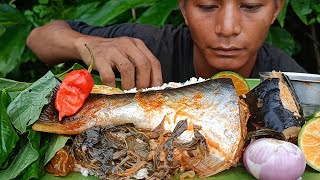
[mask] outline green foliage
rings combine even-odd
[[[9,119],[6,109],[12,99],[10,97],[5,90],[2,90],[0,96],[0,139],[2,140],[0,143],[0,166],[5,161],[12,151],[15,146],[15,145],[18,140],[18,136],[15,131]]]
[[[290,33],[285,30],[285,29],[278,27],[271,27],[268,35],[266,41],[267,42],[272,45],[281,49],[289,55],[292,56],[295,51],[295,43],[293,38]]]
[[[10,96],[13,99],[22,91],[31,85],[30,83],[19,82],[12,80],[1,78],[0,79],[0,90],[5,90]]]
[[[0,43],[0,77],[6,77],[10,72],[14,72],[16,79],[30,74],[26,72],[22,73],[17,73],[21,65],[28,62],[34,62],[36,58],[34,54],[26,47],[26,40],[28,35],[33,28],[37,27],[49,22],[54,19],[65,19],[80,20],[92,25],[97,25],[102,26],[114,23],[131,22],[136,22],[150,24],[157,26],[162,26],[167,23],[178,25],[183,23],[183,19],[179,11],[178,4],[178,0],[73,0],[37,0],[39,1],[8,0],[6,4],[0,4],[0,42],[7,42],[5,43]],[[302,22],[307,26],[320,23],[320,0],[286,0],[283,8],[278,17],[278,21],[282,29],[277,28],[270,30],[267,41],[277,47],[281,48],[290,55],[296,54],[299,49],[296,48],[298,45],[286,29],[286,21],[288,9],[292,9]],[[38,73],[40,72],[28,68],[28,72]],[[38,77],[33,75],[31,81],[38,79]]]
[[[32,84],[13,81],[4,79],[0,79],[0,144],[0,179],[4,179],[8,180],[13,179],[23,179],[21,180],[38,179],[44,175],[44,165],[52,158],[56,151],[62,148],[70,137],[62,136],[52,136],[45,133],[36,132],[31,129],[30,126],[39,116],[39,111],[48,103],[56,83],[55,77],[50,71],[47,74]],[[21,93],[11,101],[11,97],[6,91],[19,92]]]
[[[44,165],[45,165],[53,158],[57,151],[58,151],[64,147],[66,143],[70,138],[71,137],[59,135],[54,135],[51,139],[49,145],[50,143],[48,150],[45,155]]]
[[[52,89],[58,84],[54,76],[51,72],[49,72],[36,82],[26,89],[21,92],[10,104],[7,111],[11,119],[11,121],[14,126],[21,134],[25,133],[28,126],[32,124],[38,119],[41,112],[43,106],[49,102],[51,95],[52,97]]]
[[[284,6],[281,11],[278,17],[278,21],[283,28],[287,10],[290,6],[291,7],[295,13],[305,25],[311,25],[317,22],[320,23],[320,1],[318,0],[285,0],[285,2]]]
[[[143,13],[140,17],[136,22],[142,23],[145,24],[151,24],[159,26],[163,26],[164,25],[167,18],[170,14],[178,5],[178,1],[168,0],[164,0],[160,1]]]
[[[30,141],[24,145],[24,146],[20,152],[19,152],[10,165],[6,170],[0,171],[0,175],[1,179],[13,179],[15,178],[24,170],[35,161],[38,159],[38,154],[36,150],[34,149],[33,144],[36,143],[40,143],[40,141],[37,142],[38,137],[32,136],[32,138],[31,138],[28,136],[30,139]],[[39,133],[38,136],[40,135]]]

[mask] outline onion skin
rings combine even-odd
[[[256,178],[266,180],[296,180],[302,176],[306,167],[306,161],[304,155],[297,145],[292,143],[285,141],[278,140],[270,138],[263,138],[253,142],[246,148],[243,156],[243,160],[246,170]]]

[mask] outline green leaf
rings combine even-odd
[[[2,78],[0,78],[0,90],[6,90],[9,94],[12,100],[13,99],[19,94],[19,93],[27,88],[31,85],[31,83],[21,82],[16,81],[8,79]]]
[[[75,70],[86,69],[83,66],[77,63],[74,64],[74,65],[67,70],[59,74],[56,74],[55,76],[62,81],[67,74],[68,73],[73,70]],[[94,81],[94,84],[102,84],[101,80],[99,75],[93,74],[91,74],[92,77]],[[58,66],[60,65],[55,65]]]
[[[101,26],[105,25],[111,20],[126,11],[132,9],[130,8],[135,8],[141,5],[152,4],[160,0],[110,0],[94,13],[86,18],[82,19],[84,21],[88,23],[88,24]]]
[[[67,70],[59,74],[56,74],[55,77],[61,80],[63,80],[66,75],[71,71],[74,70],[78,70],[85,69],[83,66],[77,63],[74,64],[74,65]]]
[[[308,25],[307,14],[308,16],[311,12],[312,14],[312,9],[310,5],[310,1],[308,0],[291,0],[290,4],[291,4],[293,10],[300,19],[304,24]]]
[[[49,3],[49,0],[39,0],[39,4],[44,4],[45,5]]]
[[[4,34],[6,30],[4,26],[0,24],[0,37]]]
[[[282,27],[284,26],[284,22],[286,17],[286,14],[289,2],[291,1],[289,0],[285,0],[284,4],[277,18],[277,19],[281,26]]]
[[[18,10],[7,4],[0,4],[0,24],[5,25],[22,24],[26,24],[27,22],[27,21],[23,14]]]
[[[84,176],[80,173],[71,173],[64,177],[57,177],[51,174],[47,173],[47,174],[44,175],[46,176],[41,177],[40,180],[98,180],[100,179],[94,176],[87,176],[89,177]]]
[[[0,96],[0,140],[1,138],[0,147],[0,166],[5,161],[12,151],[16,144],[19,138],[14,129],[9,119],[9,117],[6,109],[9,104],[11,100],[10,96],[8,95],[6,91],[2,90]]]
[[[23,173],[22,180],[28,180],[32,178],[38,178],[39,170],[39,163],[40,161],[38,157],[37,160],[32,163],[31,165],[26,168],[25,173]],[[41,136],[40,132],[32,131],[34,130],[29,130],[28,139],[29,139],[29,143],[31,143],[33,149],[37,151],[38,152],[38,156],[39,158],[40,140]]]
[[[25,169],[32,163],[38,159],[38,152],[31,147],[33,146],[29,143],[26,143],[25,145],[14,159],[12,163],[10,165],[6,170],[0,171],[0,179],[10,180],[11,179],[15,178]]]
[[[7,28],[5,33],[0,37],[0,77],[4,77],[5,75],[11,71],[22,62],[21,57],[23,53],[26,46],[26,40],[31,30],[31,25],[23,25],[19,24],[21,25],[13,25]]]
[[[80,20],[86,18],[91,15],[95,13],[97,9],[96,9],[100,3],[98,2],[90,2],[92,3],[85,4],[81,4],[77,6],[75,6],[65,10],[65,19],[76,19]]]
[[[151,7],[145,12],[142,15],[137,21],[139,23],[150,24],[158,26],[163,26],[171,12],[178,6],[178,1],[172,0],[163,0],[161,1],[160,1]]]
[[[259,84],[260,84],[260,79],[249,78],[247,79],[246,80],[249,85],[250,89],[251,90]]]
[[[7,92],[6,90],[1,90],[0,92],[0,96],[1,102],[0,100],[0,105],[4,105],[3,106],[6,110],[8,106],[11,102],[11,98]]]
[[[55,134],[51,140],[50,139],[49,146],[48,150],[45,155],[44,165],[45,165],[53,158],[57,151],[58,151],[64,147],[66,143],[70,138],[69,136],[56,135]]]
[[[230,169],[226,170],[215,175],[207,178],[203,178],[203,179],[195,177],[196,178],[192,178],[192,180],[255,180],[255,178],[248,173],[244,167],[231,167]],[[311,180],[320,179],[320,173],[317,173],[317,171],[313,170],[310,168],[306,168],[306,169],[302,177],[303,180]],[[178,180],[180,174],[176,175],[172,178],[174,180]]]
[[[21,134],[25,132],[27,127],[32,124],[38,119],[42,109],[44,105],[48,104],[51,96],[52,96],[52,91],[55,87],[57,85],[57,81],[52,73],[50,71],[34,83],[29,87],[20,93],[10,104],[7,110],[12,123],[14,126]]]
[[[289,32],[288,32],[283,28],[275,27],[271,27],[268,34],[266,41],[267,42],[275,47],[282,49],[282,50],[290,56],[294,54],[295,52],[295,42],[293,38]]]

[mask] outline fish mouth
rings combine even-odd
[[[219,47],[214,47],[210,49],[217,55],[220,56],[236,56],[241,54],[244,50],[244,48],[240,48],[236,46],[217,46]]]

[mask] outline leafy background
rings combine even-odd
[[[62,64],[50,67],[40,62],[31,51],[27,48],[25,43],[28,35],[33,28],[44,24],[54,19],[66,19],[81,20],[93,25],[105,26],[109,24],[127,22],[137,22],[156,25],[161,27],[166,24],[172,24],[176,26],[184,22],[180,13],[177,0],[49,0],[1,0],[0,9],[0,77],[20,81],[33,82],[41,77],[50,69],[55,73],[62,72],[71,65]],[[267,37],[266,41],[273,45],[282,49],[293,58],[310,73],[320,73],[320,43],[319,39],[320,33],[320,0],[286,0],[285,5],[280,14],[277,21],[272,27]]]

